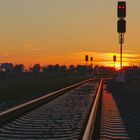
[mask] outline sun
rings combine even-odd
[[[120,63],[116,62],[118,63],[115,63],[115,69],[119,70],[120,68]]]
[[[118,61],[114,63],[115,62],[113,62],[108,65],[111,67],[115,67],[116,70],[120,70],[120,62]],[[126,66],[128,66],[128,63],[127,62],[123,62],[123,67]]]

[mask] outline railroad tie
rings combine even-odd
[[[105,85],[104,87],[102,101],[102,112],[101,123],[100,140],[104,140],[111,139],[109,140],[116,139],[130,139],[124,125],[122,120],[118,109],[114,99],[112,95],[105,89]]]

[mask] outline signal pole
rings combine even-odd
[[[126,31],[126,22],[125,18],[126,16],[126,2],[124,1],[118,1],[118,5],[117,9],[118,11],[117,15],[119,19],[117,23],[117,32],[119,33],[119,37],[120,49],[120,68],[122,71],[122,45],[124,42],[124,34]]]
[[[122,48],[123,40],[122,33],[120,33],[120,68],[122,71]]]

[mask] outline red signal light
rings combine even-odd
[[[118,6],[119,9],[125,9],[125,6]]]
[[[118,11],[118,18],[125,18],[126,16],[126,2],[124,1],[120,1],[119,0],[117,9]]]

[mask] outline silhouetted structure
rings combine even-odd
[[[9,73],[13,72],[14,67],[12,63],[1,63],[1,67],[2,71],[9,72]]]
[[[117,15],[119,19],[118,18],[117,27],[117,32],[119,33],[119,37],[120,49],[120,68],[122,71],[122,45],[124,42],[124,34],[126,31],[126,23],[125,19],[126,15],[126,2],[124,1],[118,1],[118,5],[117,10],[118,10]]]

